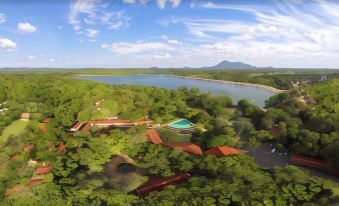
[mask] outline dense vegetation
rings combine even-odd
[[[143,125],[126,130],[114,129],[104,135],[95,128],[88,133],[80,132],[71,137],[64,130],[76,120],[84,121],[118,115],[122,119],[130,119],[135,120],[149,118],[158,123],[165,123],[177,118],[186,118],[197,124],[202,129],[185,138],[199,145],[204,149],[225,145],[233,146],[242,144],[253,146],[258,142],[273,140],[267,130],[277,123],[281,132],[281,145],[286,146],[292,145],[298,153],[313,151],[313,139],[308,137],[319,135],[316,144],[325,147],[336,145],[328,143],[338,138],[338,118],[326,106],[330,98],[338,93],[314,96],[321,106],[315,110],[296,100],[296,91],[274,97],[267,102],[267,106],[273,106],[266,112],[244,100],[239,102],[239,110],[233,108],[231,97],[215,97],[210,94],[200,94],[199,90],[182,88],[173,91],[151,87],[131,86],[115,86],[54,76],[50,74],[30,75],[7,74],[0,77],[0,103],[6,101],[7,114],[0,114],[0,132],[20,116],[23,111],[35,114],[29,122],[24,133],[16,136],[10,136],[6,142],[0,145],[0,195],[4,193],[6,189],[18,185],[26,186],[35,169],[43,164],[52,166],[52,173],[45,175],[45,184],[35,186],[25,190],[16,192],[5,198],[1,195],[0,205],[165,205],[323,205],[334,205],[339,197],[338,187],[334,182],[310,176],[297,167],[289,166],[282,168],[278,167],[268,171],[263,170],[246,154],[231,157],[197,156],[157,145],[146,143],[145,137],[146,129]],[[187,171],[193,175],[188,182],[175,186],[170,186],[162,191],[153,193],[143,199],[133,194],[133,190],[146,181],[148,174],[169,177],[180,171]],[[147,175],[136,174],[129,177],[127,182],[117,178],[110,178],[105,169],[105,165],[111,162],[116,156],[128,156],[132,158],[136,165],[144,170]],[[41,120],[47,116],[54,119],[46,125],[49,130],[44,133],[40,131]],[[105,99],[104,109],[100,111],[95,110],[94,102],[99,99]],[[64,142],[67,149],[59,154],[49,143],[60,146],[60,142]],[[320,87],[332,88],[336,81],[325,85],[310,88],[309,93],[316,93]],[[328,125],[313,127],[311,123],[327,121],[333,124]],[[28,152],[22,152],[22,148],[29,144],[35,144],[34,148]],[[172,141],[177,137],[170,133],[158,131]],[[287,106],[280,109],[274,106],[281,101]],[[27,163],[30,159],[38,161],[37,165],[32,166]],[[20,153],[16,160],[8,160],[14,153]],[[239,136],[244,136],[249,140],[245,142],[239,141]],[[328,151],[339,151],[334,148]],[[335,112],[339,107],[333,107]]]

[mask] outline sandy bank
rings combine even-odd
[[[243,85],[247,86],[251,86],[265,89],[275,93],[281,93],[287,91],[285,90],[281,90],[270,86],[258,84],[251,83],[239,82],[223,80],[208,79],[204,78],[191,77],[175,75],[167,74],[163,74],[163,75],[176,77],[181,78],[193,79],[200,80],[216,82],[220,83],[231,84]]]

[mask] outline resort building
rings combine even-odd
[[[75,132],[79,130],[83,124],[82,122],[77,121],[75,122],[74,123],[70,129],[70,131]]]
[[[196,127],[195,125],[186,119],[181,119],[179,120],[178,120],[168,124],[165,126],[163,127],[165,128],[172,131],[183,134],[189,133],[193,133],[191,132],[195,131]]]
[[[182,142],[165,142],[161,144],[163,145],[172,148],[179,149],[185,152],[192,153],[192,154],[200,156],[203,155],[201,148],[199,146],[192,143]]]
[[[148,141],[154,144],[162,144],[163,142],[159,135],[158,134],[155,129],[148,129],[147,132],[147,137]]]
[[[63,142],[60,142],[62,143],[58,146],[57,151],[58,153],[62,152],[65,148],[65,146]]]
[[[185,172],[184,173],[180,173],[178,174],[173,177],[168,178],[152,177],[146,182],[142,185],[136,189],[136,193],[140,196],[142,197],[146,196],[150,193],[154,191],[158,191],[163,189],[165,187],[171,185],[176,185],[182,183],[192,176],[189,173]]]
[[[236,149],[232,147],[225,146],[221,146],[221,147],[212,148],[212,149],[206,151],[205,154],[206,155],[215,155],[217,157],[221,157],[235,155],[241,154],[239,153],[241,152]]]
[[[48,131],[48,128],[44,125],[40,125],[39,127],[42,132],[44,133]]]
[[[291,163],[296,165],[303,166],[316,169],[322,170],[334,175],[339,176],[339,168],[332,167],[331,165],[330,165],[325,161],[308,157],[306,157],[298,155],[293,155],[290,160]]]
[[[34,148],[34,144],[30,144],[26,146],[22,149],[24,150],[22,151],[27,152]]]
[[[81,131],[86,132],[88,132],[92,126],[96,126],[102,128],[113,126],[113,127],[124,128],[128,128],[140,125],[147,125],[148,128],[152,128],[153,126],[153,121],[147,120],[140,120],[136,121],[128,120],[115,120],[111,119],[113,120],[93,120],[88,122],[81,130]]]
[[[51,172],[52,168],[50,167],[40,167],[42,168],[37,168],[37,171],[36,169],[35,174],[39,175],[43,174],[47,174]]]
[[[28,121],[30,117],[30,113],[22,113],[21,118],[21,120]]]

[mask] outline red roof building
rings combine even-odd
[[[52,119],[48,117],[47,117],[41,122],[45,123],[49,123]]]
[[[192,143],[188,143],[174,142],[163,142],[162,145],[173,148],[179,149],[183,151],[197,155],[203,155],[201,148],[199,146]]]
[[[24,153],[25,152],[27,152],[34,148],[34,145],[32,144],[30,144],[28,145],[23,148]]]
[[[7,197],[11,194],[15,192],[24,191],[27,187],[22,186],[17,184],[17,185],[11,188],[6,189],[4,193],[4,196]]]
[[[154,144],[162,144],[163,142],[159,135],[158,134],[155,129],[148,129],[147,131],[147,135],[148,141],[153,143]]]
[[[44,182],[44,178],[41,176],[37,176],[39,177],[33,177],[28,180],[28,185],[31,187],[37,185],[43,184]]]
[[[65,148],[65,146],[63,142],[60,142],[62,143],[58,146],[57,151],[58,153],[62,152]]]
[[[35,172],[37,175],[46,174],[51,172],[52,168],[50,167],[40,167],[42,168],[37,168],[37,170]]]
[[[10,157],[10,160],[14,160],[18,158],[20,155],[21,154],[16,153]]]
[[[83,124],[83,122],[76,121],[76,123],[75,121],[70,130],[73,131],[78,131],[81,127]]]
[[[42,132],[44,133],[48,131],[48,128],[44,125],[40,125],[39,127]]]
[[[240,152],[236,149],[232,147],[225,146],[221,146],[221,147],[212,148],[212,149],[206,151],[205,154],[208,155],[214,155],[218,157],[220,157],[234,155],[240,154]]]
[[[321,169],[323,168],[327,168],[327,163],[325,161],[308,157],[301,156],[297,155],[293,155],[290,160],[291,163],[293,164],[305,166],[315,168]]]
[[[191,176],[189,173],[185,172],[186,173],[180,173],[176,175],[173,177],[168,178],[152,177],[146,182],[142,185],[136,189],[137,194],[142,197],[146,196],[150,193],[154,191],[158,191],[163,189],[165,187],[171,185],[176,185],[181,183],[185,181]]]
[[[22,113],[21,117],[21,121],[22,120],[28,121],[30,116],[30,113]]]
[[[90,122],[89,123],[85,123],[87,124],[83,127],[81,131],[86,132],[90,131],[90,129],[92,126]]]

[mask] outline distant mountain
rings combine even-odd
[[[244,63],[240,62],[231,62],[226,60],[224,61],[223,61],[216,65],[211,67],[205,67],[203,68],[220,69],[254,69],[258,68],[258,67]]]

